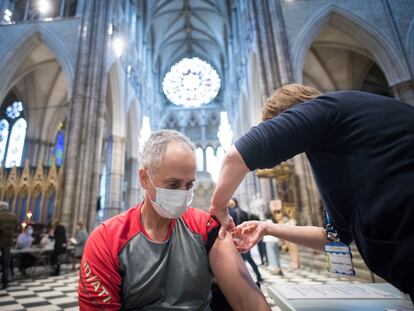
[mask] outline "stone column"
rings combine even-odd
[[[267,202],[268,202],[273,199],[271,194],[271,190],[268,179],[266,178],[258,178],[259,187],[262,198]]]
[[[290,60],[290,55],[288,49],[288,45],[284,22],[283,12],[281,6],[280,0],[267,0],[263,1],[253,1],[253,18],[255,22],[255,27],[262,77],[265,87],[264,89],[266,97],[270,96],[274,90],[284,84],[293,83],[293,75]]]
[[[139,163],[138,158],[130,158],[126,160],[125,171],[125,179],[127,183],[126,202],[126,208],[132,207],[139,203],[140,197],[140,192],[139,169]]]
[[[272,0],[268,1],[269,7],[269,13],[271,17],[271,21],[273,32],[273,43],[274,41],[277,56],[280,81],[279,81],[282,85],[294,82],[293,81],[293,74],[290,60],[289,47],[286,34],[284,18],[280,0]]]
[[[299,154],[293,158],[294,170],[295,174],[293,187],[295,187],[296,199],[298,211],[298,220],[300,225],[313,225],[318,226],[322,225],[322,215],[320,211],[320,195],[313,177],[310,166],[305,154]]]
[[[105,70],[105,63],[107,52],[107,26],[112,7],[110,0],[89,0],[83,2],[78,54],[77,58],[76,73],[73,84],[73,94],[69,108],[65,149],[62,197],[62,207],[58,216],[68,229],[68,234],[72,233],[78,220],[83,220],[90,231],[96,215],[96,200],[98,196],[100,168],[102,148],[105,102],[105,97],[108,74]]]
[[[393,86],[393,89],[395,94],[398,99],[409,104],[414,106],[414,80],[407,80],[409,81],[405,81]]]
[[[107,164],[108,162],[107,187],[107,194],[106,205],[104,208],[104,219],[107,219],[113,216],[118,214],[122,211],[122,207],[124,187],[125,154],[126,148],[125,138],[117,136],[110,136],[108,143],[108,154],[109,158]]]
[[[203,109],[202,114],[200,128],[201,126],[201,137],[200,141],[203,142],[202,148],[203,154],[203,168],[202,172],[204,175],[207,171],[207,166],[206,159],[207,161],[206,154],[206,148],[204,144],[204,143],[207,139],[206,130],[207,125],[206,122],[207,115],[205,111]]]
[[[262,77],[265,87],[264,89],[266,97],[270,95],[276,87],[280,85],[280,81],[277,58],[275,47],[273,40],[271,26],[268,16],[267,1],[254,1],[253,6],[255,26],[259,55]]]
[[[2,19],[5,10],[7,9],[8,1],[4,0],[0,0],[0,10],[1,16],[0,16]]]
[[[77,4],[76,15],[77,17],[81,16],[83,11],[84,3],[85,0],[77,0]]]
[[[255,176],[254,177],[255,172],[250,172],[245,176],[245,180],[246,190],[245,197],[246,203],[245,201],[246,207],[249,210],[250,205],[251,200],[252,202],[253,195],[254,195],[256,191],[255,190],[254,180]]]

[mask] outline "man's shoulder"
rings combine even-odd
[[[210,214],[203,210],[197,208],[189,207],[185,213],[184,213],[183,217],[185,216],[199,218],[205,218],[210,217]]]
[[[117,250],[121,249],[129,240],[133,236],[139,231],[138,218],[138,213],[140,206],[140,204],[120,214],[114,216],[106,220],[95,228],[88,237],[88,241],[91,241],[103,247],[112,248],[115,244]]]
[[[189,229],[193,232],[201,235],[206,242],[209,233],[215,228],[219,226],[218,222],[212,218],[210,214],[205,211],[195,208],[189,208],[182,217],[181,217]]]
[[[206,223],[207,220],[211,218],[211,216],[206,212],[202,210],[195,208],[190,207],[187,210],[181,217],[186,224],[190,229],[194,229],[199,230],[199,227]]]

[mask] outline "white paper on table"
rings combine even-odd
[[[279,286],[273,286],[288,299],[401,299],[400,295],[393,294],[367,285],[358,284],[358,285],[351,284],[337,285],[308,285],[286,286],[281,285]]]

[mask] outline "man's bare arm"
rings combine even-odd
[[[210,265],[218,285],[232,308],[237,311],[241,310],[252,311],[250,310],[265,311],[271,310],[269,307],[263,294],[254,282],[232,240],[231,234],[227,232],[226,237],[222,240],[217,239],[210,251],[209,255]]]

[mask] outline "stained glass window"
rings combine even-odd
[[[14,102],[6,108],[6,114],[11,120],[18,118],[23,110],[23,107],[22,102],[18,101],[16,101]]]
[[[61,131],[59,131],[56,138],[56,163],[58,166],[62,166],[64,147],[64,133]]]
[[[215,155],[214,150],[211,146],[206,149],[206,156],[207,172],[209,172],[213,181],[213,182],[217,182],[218,177],[220,169],[221,166],[225,156],[225,152],[223,148],[220,146],[216,149],[216,153]]]
[[[221,81],[215,69],[208,63],[196,57],[192,58],[185,58],[180,61],[171,67],[170,71],[165,76],[162,84],[164,93],[169,100],[174,104],[179,105],[183,105],[189,107],[196,107],[211,102],[218,94],[220,87]]]
[[[0,164],[2,164],[6,167],[19,166],[21,165],[23,152],[26,133],[27,125],[24,115],[23,105],[21,101],[15,100],[10,104],[8,105],[0,111]]]
[[[4,158],[7,145],[7,142],[9,134],[9,123],[4,119],[3,118],[0,122],[0,161]]]
[[[207,172],[211,173],[213,171],[215,164],[215,160],[214,149],[210,146],[206,148],[206,168]]]
[[[20,166],[21,164],[22,157],[25,138],[27,125],[26,121],[21,117],[12,127],[9,142],[6,159],[5,166],[6,167]]]
[[[203,149],[201,147],[197,147],[196,151],[196,155],[197,171],[202,172],[204,169],[204,164]]]

